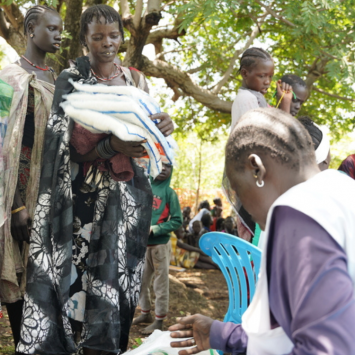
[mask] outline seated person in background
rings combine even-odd
[[[187,206],[186,208],[185,206],[182,213],[183,217],[183,227],[185,231],[187,230],[189,223],[191,219],[190,214],[191,216],[191,207]]]
[[[329,168],[330,160],[331,162],[330,148],[330,144],[329,139],[326,134],[310,117],[306,116],[302,116],[298,118],[299,121],[309,133],[313,142],[316,156],[316,161],[320,170],[323,171]]]
[[[221,216],[222,214],[223,207],[221,198],[217,197],[213,199],[214,205],[211,211],[211,214],[214,218],[218,213]],[[217,211],[218,211],[220,212],[217,213]]]
[[[296,116],[300,110],[302,105],[307,99],[309,95],[309,92],[306,84],[304,80],[302,80],[299,76],[292,74],[286,74],[281,78],[281,82],[288,84],[292,87],[292,90],[295,95],[292,99],[290,106],[290,113],[292,116]],[[278,94],[276,96],[277,102],[279,102],[280,98]]]
[[[201,202],[199,206],[199,211],[196,215],[189,223],[189,231],[191,234],[192,230],[192,223],[197,220],[200,221],[201,221],[202,216],[208,213],[209,215],[211,210],[209,202],[206,200],[205,200]]]
[[[174,230],[174,234],[178,237],[178,239],[185,243],[188,243],[188,235],[182,225],[180,228],[175,231]]]
[[[211,231],[215,231],[217,230],[216,226],[217,220],[221,218],[222,216],[222,211],[223,211],[221,206],[215,205],[211,212],[212,220],[213,220],[213,224],[211,226]],[[216,200],[215,198],[214,202]]]
[[[224,230],[225,227],[224,226],[225,219],[223,218],[218,218],[216,224],[216,231],[218,232],[222,232],[220,231]]]
[[[350,155],[344,160],[343,161],[339,167],[338,170],[345,173],[350,177],[353,179],[355,179],[355,154],[351,154],[353,155]]]
[[[204,253],[202,251],[199,247],[195,247],[183,242],[183,238],[184,234],[179,228],[171,237],[171,241],[172,251],[170,264],[174,266],[178,266],[186,268],[212,269],[218,269],[218,265],[213,262],[211,258]]]
[[[192,246],[194,247],[198,247],[198,245],[199,239],[202,234],[202,226],[201,221],[194,221],[192,227],[192,233],[187,234],[187,243]]]
[[[207,233],[207,232],[211,232],[211,229],[210,229],[213,223],[212,218],[210,214],[206,214],[201,218],[202,228],[202,234],[200,235]]]
[[[235,225],[233,217],[229,216],[225,219],[224,223],[224,227],[225,227],[223,231],[222,232],[230,234],[236,236],[238,236],[237,229],[236,230]]]

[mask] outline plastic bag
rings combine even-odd
[[[171,338],[170,331],[165,331],[155,330],[144,342],[141,346],[133,350],[128,351],[122,355],[178,355],[178,352],[184,349],[188,349],[191,347],[181,348],[172,348],[169,344],[173,341],[186,340],[191,338],[180,338],[182,339]],[[211,349],[198,353],[204,355],[218,355],[217,351]]]

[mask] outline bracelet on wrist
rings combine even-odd
[[[96,146],[95,148],[96,152],[101,159],[109,159],[113,157],[113,156],[117,154],[112,148],[110,144],[110,137],[107,137],[99,142]]]
[[[18,208],[11,211],[11,214],[15,214],[27,208],[24,206],[22,206]]]

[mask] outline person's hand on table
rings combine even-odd
[[[30,238],[30,229],[31,223],[32,223],[27,209],[26,208],[14,214],[11,217],[11,234],[13,238],[17,241],[24,241],[28,243]]]
[[[174,129],[174,125],[172,120],[168,113],[158,113],[150,116],[151,120],[154,120],[159,119],[160,121],[157,125],[158,128],[162,133],[165,137],[168,136],[173,133]]]
[[[169,327],[169,331],[172,331],[171,336],[173,338],[192,338],[187,340],[171,342],[170,346],[175,348],[182,347],[188,347],[195,346],[189,349],[179,351],[179,355],[187,355],[199,353],[199,352],[210,349],[210,331],[213,321],[211,318],[198,314],[195,315],[181,318],[178,323],[174,325]]]
[[[148,142],[145,140],[135,142],[131,141],[123,141],[113,135],[111,135],[110,144],[113,150],[124,154],[127,156],[134,158],[139,158],[144,156],[147,155],[147,151],[145,149],[142,145],[142,144]]]

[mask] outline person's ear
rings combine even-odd
[[[27,26],[26,32],[29,36],[30,35],[31,38],[33,38],[34,34],[33,35],[34,31],[34,25],[32,21],[30,21]]]
[[[248,167],[250,171],[255,179],[257,186],[261,187],[264,185],[264,181],[266,173],[266,170],[262,160],[257,154],[251,154],[248,158]]]
[[[249,73],[247,69],[246,68],[242,68],[240,71],[240,73],[243,79],[246,79],[247,78]]]

